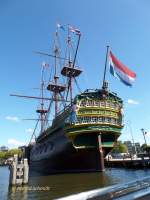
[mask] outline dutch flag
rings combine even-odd
[[[111,51],[109,53],[109,61],[110,73],[114,76],[118,78],[118,79],[126,85],[128,86],[132,86],[132,85],[135,80],[136,76],[137,75],[126,66],[122,63],[115,57]]]

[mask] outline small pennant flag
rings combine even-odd
[[[132,86],[132,85],[135,80],[136,76],[137,75],[126,66],[122,63],[115,57],[111,51],[109,53],[109,61],[110,73],[114,76],[118,78],[118,79],[126,85],[128,86]]]
[[[45,62],[43,62],[42,65],[42,67],[48,68],[49,66],[49,64]]]
[[[69,26],[69,30],[72,32],[78,34],[76,35],[81,35],[81,34],[80,30],[72,26]]]
[[[57,28],[61,29],[65,31],[64,25],[63,27],[60,23],[57,23]]]

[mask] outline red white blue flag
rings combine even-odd
[[[132,85],[135,80],[136,76],[137,75],[126,66],[122,63],[115,57],[111,51],[109,53],[109,61],[110,73],[114,76],[118,78],[118,79],[126,85],[128,86],[132,86]]]

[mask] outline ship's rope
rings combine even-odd
[[[76,86],[77,86],[79,92],[82,93],[81,89],[78,83],[76,78],[74,78]]]
[[[38,124],[40,120],[40,116],[37,121],[33,132],[29,143],[30,144],[33,138],[34,135],[35,139],[36,141],[36,137],[35,132],[37,128]]]
[[[48,126],[48,122],[49,116],[51,113],[51,108],[53,101],[54,100],[51,100],[48,107],[46,116],[45,117],[45,126],[44,124],[45,127]],[[51,98],[54,98],[52,94]]]

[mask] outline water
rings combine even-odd
[[[144,170],[121,169],[115,168],[111,169],[106,169],[104,173],[87,173],[73,174],[69,174],[53,175],[45,176],[35,173],[31,173],[28,186],[21,187],[17,187],[10,188],[8,187],[9,179],[9,171],[8,167],[0,167],[0,200],[49,200],[80,192],[89,190],[97,188],[100,188],[112,185],[118,183],[126,183],[135,179],[150,176],[150,169]]]

